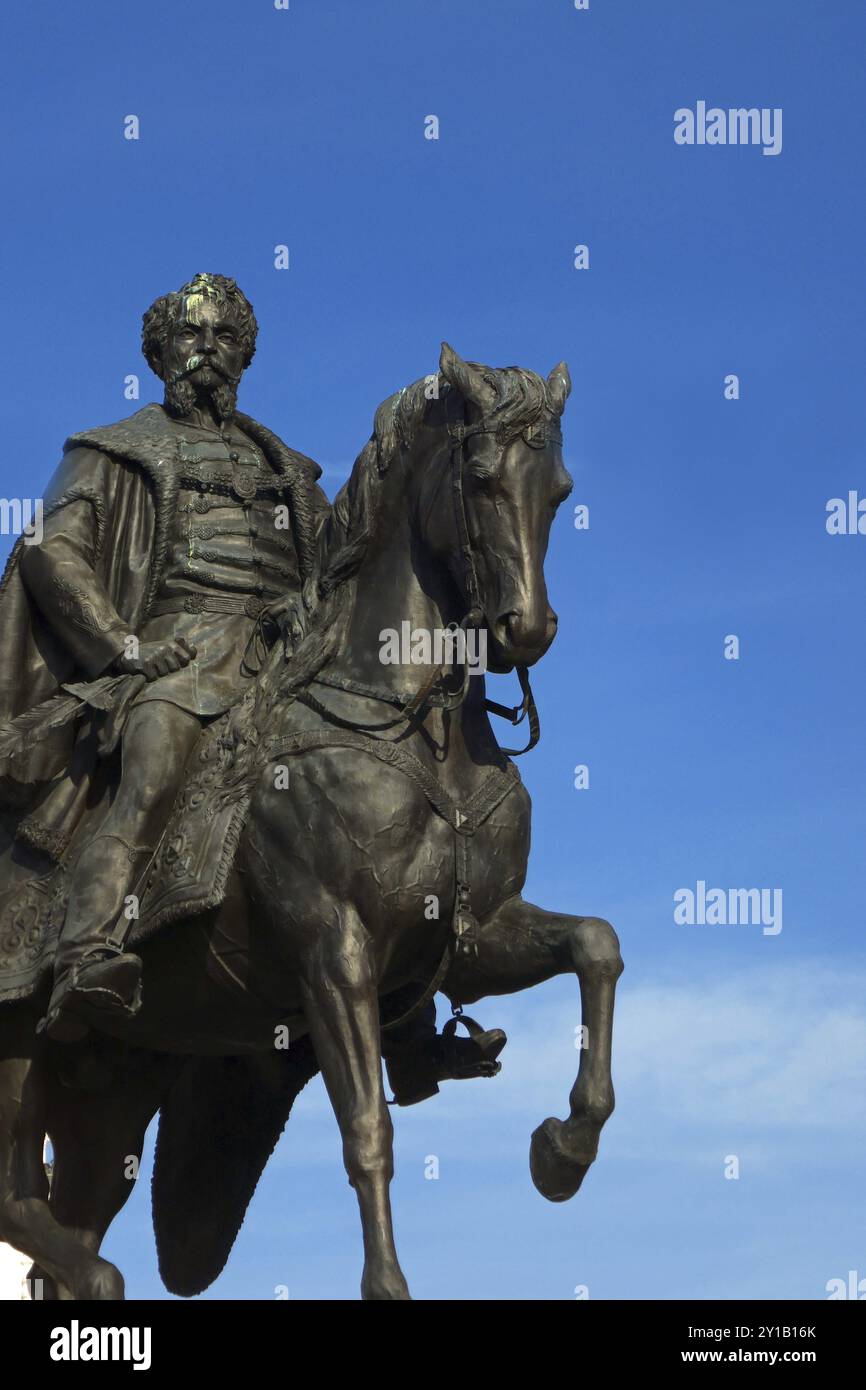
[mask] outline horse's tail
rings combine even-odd
[[[168,1291],[186,1297],[201,1293],[222,1272],[263,1169],[282,1132],[296,1097],[319,1069],[310,1039],[301,1037],[284,1053],[276,1052],[268,1057],[190,1058],[161,1108],[152,1188],[154,1225],[161,1277]]]

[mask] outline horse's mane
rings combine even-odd
[[[323,600],[355,578],[376,530],[382,495],[382,482],[402,446],[408,446],[428,404],[426,393],[427,379],[423,378],[385,400],[375,412],[373,431],[370,438],[358,455],[349,478],[335,498],[320,532],[316,581],[319,599]]]
[[[287,699],[306,687],[341,649],[346,626],[353,607],[358,572],[377,531],[383,496],[383,482],[401,449],[410,447],[416,430],[432,400],[445,400],[450,393],[461,393],[439,373],[438,378],[424,377],[386,399],[376,410],[372,434],[357,457],[349,478],[337,495],[320,528],[313,567],[286,627],[286,640],[275,643],[243,699],[225,716],[218,737],[226,759],[223,793],[232,796],[249,785],[257,765],[256,750]],[[520,367],[494,368],[468,363],[482,372],[487,383],[496,393],[496,402],[485,415],[503,444],[551,409],[546,384],[537,374]],[[429,390],[433,380],[437,382],[436,392]]]

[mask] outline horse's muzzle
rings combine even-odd
[[[532,666],[545,654],[556,636],[558,617],[548,605],[537,620],[528,619],[520,609],[514,609],[504,613],[488,627],[491,644],[489,665],[494,671],[498,668],[509,669],[514,665]]]

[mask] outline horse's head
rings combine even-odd
[[[571,386],[567,365],[559,363],[546,380],[522,368],[496,369],[465,361],[443,343],[439,369],[447,385],[444,407],[450,439],[450,477],[453,508],[438,508],[430,540],[443,555],[466,602],[466,610],[480,609],[475,621],[488,631],[488,666],[498,672],[516,665],[531,665],[542,657],[556,634],[557,618],[548,601],[543,567],[554,512],[571,491],[572,480],[563,463],[559,421]]]

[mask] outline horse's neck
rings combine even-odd
[[[412,643],[412,634],[429,633],[432,648],[435,635],[461,616],[455,609],[456,597],[451,580],[431,558],[412,523],[405,474],[395,475],[395,486],[384,502],[375,539],[356,576],[354,604],[337,664],[341,672],[360,683],[393,693],[421,688],[438,667],[435,659],[429,663],[418,659],[419,642]],[[394,640],[399,644],[401,659],[410,645],[413,653],[411,663],[393,662]]]
[[[342,678],[379,695],[407,696],[420,692],[443,667],[436,659],[435,635],[463,617],[460,597],[442,562],[434,559],[413,517],[413,469],[421,469],[424,485],[421,507],[451,507],[447,445],[443,430],[429,430],[408,468],[395,469],[377,521],[376,534],[356,576],[353,605],[338,655],[328,669],[329,676]],[[411,745],[422,758],[431,755],[445,781],[456,789],[487,763],[495,745],[484,705],[484,678],[472,677],[467,699],[453,715],[433,706],[411,737]],[[431,638],[433,661],[417,660],[420,645],[411,635],[426,634]],[[395,638],[400,650],[399,662],[383,660],[389,639],[392,652]],[[340,710],[343,717],[358,717],[358,712],[347,707]],[[369,718],[373,711],[368,705],[362,717]]]

